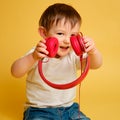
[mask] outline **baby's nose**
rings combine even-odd
[[[70,43],[70,37],[66,37],[64,40],[64,43]]]

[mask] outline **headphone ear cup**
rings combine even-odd
[[[79,56],[83,54],[84,51],[85,53],[85,47],[83,42],[83,38],[79,35],[75,36],[71,36],[70,40],[71,42],[72,47],[76,54]]]
[[[56,54],[58,50],[58,44],[59,44],[57,39],[54,37],[50,37],[46,39],[46,43],[47,49],[45,49],[49,52],[48,56],[51,57],[55,57]]]

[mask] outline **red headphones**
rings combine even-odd
[[[64,84],[57,84],[53,83],[46,79],[42,71],[42,60],[39,60],[38,65],[38,70],[40,75],[44,82],[48,84],[50,86],[57,89],[68,89],[73,87],[80,83],[86,76],[89,70],[90,62],[89,57],[87,57],[86,60],[86,66],[83,72],[81,72],[81,76],[72,82]],[[73,49],[78,56],[80,56],[80,61],[82,65],[82,56],[85,51],[85,47],[83,41],[82,32],[81,35],[73,36],[72,35],[70,39],[71,43],[71,44],[73,48]],[[51,57],[55,57],[56,54],[58,49],[59,44],[57,39],[53,37],[50,37],[46,39],[46,44],[48,52],[49,50],[49,55],[47,56]]]

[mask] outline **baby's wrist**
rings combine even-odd
[[[34,61],[34,62],[38,61],[38,57],[36,56],[34,52],[31,54]]]

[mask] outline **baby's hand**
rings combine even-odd
[[[46,49],[47,48],[45,44],[47,42],[44,40],[40,41],[39,40],[38,44],[37,44],[35,49],[33,53],[33,57],[36,61],[37,60],[41,59],[47,56],[48,52]]]
[[[94,53],[96,50],[95,44],[93,40],[91,38],[84,36],[83,39],[84,37],[84,42],[86,50],[85,51],[89,54],[94,54]]]

